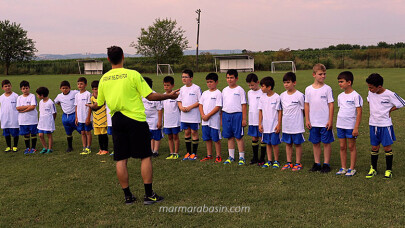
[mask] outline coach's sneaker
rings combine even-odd
[[[280,163],[278,161],[274,161],[273,164],[272,168],[279,168],[280,167]]]
[[[29,154],[30,152],[30,148],[26,148],[24,151],[24,154]]]
[[[197,158],[196,154],[192,153],[194,154],[192,154],[189,156],[189,160],[197,160]]]
[[[40,152],[40,154],[43,154],[47,152],[49,150],[47,148],[43,148]]]
[[[159,202],[163,201],[164,199],[163,197],[159,196],[155,193],[153,192],[152,196],[146,196],[145,194],[144,201],[144,205],[149,205]]]
[[[386,170],[385,173],[384,178],[387,179],[392,178],[392,170]]]
[[[136,201],[136,197],[132,195],[130,196],[125,196],[125,202],[123,202],[127,205],[130,205],[134,203]]]
[[[175,160],[179,158],[179,154],[177,153],[173,154],[173,155],[172,159]]]
[[[268,162],[264,163],[265,164],[260,167],[264,168],[267,168],[272,167],[273,164],[272,161],[266,161]]]
[[[238,165],[245,165],[245,159],[241,157],[240,156],[238,163]]]
[[[169,154],[166,158],[166,160],[170,160],[173,159],[173,154]]]
[[[227,157],[229,158],[223,163],[225,164],[229,164],[233,162],[234,160],[235,159],[231,157]]]
[[[221,156],[216,156],[215,163],[219,163],[223,161],[222,160]]]
[[[17,152],[18,150],[18,148],[16,147],[14,147],[12,148],[13,152]]]
[[[356,174],[356,170],[355,169],[351,170],[353,169],[348,169],[346,174],[344,175],[350,177],[350,176],[354,176]]]
[[[11,148],[9,147],[8,147],[3,151],[6,152],[11,152]]]
[[[185,160],[189,160],[190,154],[191,153],[187,153],[182,160],[184,161]]]
[[[314,163],[313,167],[308,171],[313,172],[321,171],[321,165],[316,163]]]
[[[377,171],[371,166],[369,173],[366,175],[367,180],[368,179],[372,178],[377,175]]]
[[[213,156],[209,155],[211,156],[206,156],[206,157],[200,160],[200,162],[204,162],[210,160],[214,159],[213,158]]]
[[[302,169],[303,168],[302,164],[298,163],[297,163],[293,166],[292,171],[298,171]]]
[[[336,175],[345,175],[350,169],[349,170],[344,168],[340,168],[338,172],[337,171]]]
[[[34,154],[37,150],[35,148],[31,148],[29,153],[32,154]]]
[[[287,163],[283,166],[281,170],[292,169],[293,167],[292,163],[289,162]]]

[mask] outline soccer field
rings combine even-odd
[[[365,178],[370,166],[370,147],[368,126],[369,108],[366,100],[368,89],[365,79],[372,73],[380,73],[384,78],[384,87],[393,91],[405,99],[405,69],[355,69],[353,87],[364,99],[363,117],[360,127],[357,143],[358,156],[356,168],[358,172],[354,177],[341,177],[334,174],[340,168],[339,141],[332,143],[331,173],[325,174],[308,172],[313,163],[312,145],[308,142],[303,143],[303,157],[302,162],[304,169],[298,172],[284,171],[280,169],[263,169],[257,166],[238,166],[236,162],[228,166],[211,162],[164,160],[168,153],[167,137],[162,140],[159,157],[153,159],[154,171],[154,190],[166,199],[161,203],[150,206],[143,206],[144,189],[140,174],[140,161],[133,159],[129,160],[130,188],[139,201],[130,206],[124,204],[123,194],[115,174],[115,163],[110,156],[98,156],[98,139],[93,136],[92,154],[86,156],[80,155],[81,142],[79,133],[74,134],[74,152],[66,153],[66,136],[61,121],[62,112],[59,106],[54,135],[54,153],[43,155],[38,153],[28,156],[23,154],[24,142],[21,136],[17,153],[0,153],[0,227],[33,226],[130,226],[134,227],[157,226],[228,226],[262,226],[307,227],[311,226],[344,227],[396,227],[405,225],[405,202],[404,198],[405,184],[405,142],[405,108],[392,113],[394,127],[397,140],[393,146],[394,157],[393,178],[389,180],[383,179],[383,172],[385,168],[385,154],[380,148],[379,165],[379,174],[370,180]],[[59,92],[59,85],[62,80],[69,80],[74,90],[79,75],[23,75],[6,77],[2,75],[0,80],[9,79],[13,86],[13,91],[20,94],[19,87],[20,80],[29,80],[32,94],[40,86],[47,86],[50,91],[49,97],[53,100]],[[334,125],[338,108],[336,103],[338,94],[342,92],[337,83],[337,76],[342,70],[327,70],[326,84],[332,87],[335,100]],[[313,82],[312,71],[297,71],[297,89],[302,92]],[[275,80],[275,91],[279,94],[284,91],[282,80],[283,73],[256,72],[260,79],[266,76],[272,76]],[[150,74],[145,74],[153,79],[155,92],[163,92],[163,77]],[[196,73],[193,82],[206,91],[205,77],[207,73]],[[245,136],[247,162],[252,158],[251,137]],[[198,158],[206,156],[206,148],[200,134]],[[238,84],[248,91],[248,87],[245,81],[247,73],[240,73]],[[227,85],[224,73],[220,73],[218,87],[221,91]],[[285,164],[285,144],[280,144],[280,163]],[[184,135],[180,133],[180,156],[185,154]],[[222,140],[222,158],[228,157],[226,140]],[[225,212],[225,207],[232,210],[244,207],[250,210],[237,213]],[[174,75],[176,88],[182,87],[179,71]],[[89,92],[91,82],[100,78],[99,76],[87,76]],[[220,207],[220,211],[210,213],[208,208]],[[6,148],[3,136],[0,142],[0,149]],[[170,213],[175,207],[182,209],[180,212]],[[38,139],[37,150],[42,148]],[[112,141],[110,136],[110,149],[112,149]],[[308,130],[304,136],[308,138]]]

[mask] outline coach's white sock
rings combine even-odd
[[[228,149],[229,153],[229,156],[233,158],[236,158],[234,157],[235,149]]]
[[[245,152],[239,152],[239,157],[244,159],[245,157]]]

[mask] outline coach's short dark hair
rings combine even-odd
[[[28,81],[24,80],[20,82],[20,88],[25,87],[31,88],[30,87],[30,85]]]
[[[182,71],[182,73],[187,74],[188,74],[190,78],[193,78],[193,71],[189,69],[186,69]]]
[[[212,80],[216,82],[218,81],[218,75],[215,73],[209,73],[206,77],[205,79],[208,80]]]
[[[91,84],[91,88],[93,89],[94,88],[98,88],[99,84],[99,80],[94,80]]]
[[[174,78],[171,76],[166,76],[165,78],[164,76],[163,82],[166,83],[171,83],[169,84],[174,85]]]
[[[153,80],[152,79],[148,77],[144,77],[145,82],[146,81],[150,88],[152,88],[153,84]]]
[[[269,76],[267,77],[266,77],[262,79],[261,78],[260,84],[261,86],[265,85],[267,87],[271,86],[271,90],[274,90],[275,82],[273,78]]]
[[[71,88],[70,83],[69,82],[65,80],[66,81],[62,81],[60,84],[60,88],[64,86],[66,86],[70,88]]]
[[[87,86],[87,79],[84,77],[79,77],[77,81],[78,82],[82,82],[86,84]]]
[[[376,73],[372,73],[366,80],[367,83],[376,86],[374,87],[383,86],[383,82],[384,82],[383,78],[380,74]]]
[[[338,76],[337,78],[338,80],[343,79],[348,82],[349,81],[351,81],[352,86],[353,84],[354,77],[352,72],[348,71],[343,71],[345,72],[341,72]]]
[[[247,83],[253,82],[256,83],[259,81],[257,75],[253,73],[251,73],[247,75],[246,80]]]
[[[296,77],[295,73],[291,72],[287,72],[283,77],[283,82],[289,81],[294,82],[296,82]]]
[[[49,93],[49,92],[48,88],[44,87],[39,87],[36,91],[37,94],[44,97],[48,97]]]
[[[107,49],[107,54],[110,61],[113,65],[116,65],[122,62],[123,55],[123,51],[121,47],[116,46],[112,46],[108,48]]]
[[[229,69],[226,74],[228,75],[232,75],[236,78],[238,78],[238,74],[237,70],[233,69]]]
[[[6,79],[2,81],[2,88],[5,84],[6,85],[10,84],[11,86],[11,82],[8,80]]]

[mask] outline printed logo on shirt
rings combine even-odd
[[[293,101],[290,103],[295,104],[299,104],[299,101]]]
[[[87,98],[83,98],[80,100],[84,101],[87,101]]]
[[[18,103],[15,101],[11,101],[12,104]]]
[[[351,100],[347,100],[346,103],[354,104],[355,102]]]
[[[259,96],[257,97],[256,98],[256,99],[260,99],[262,97]]]
[[[327,96],[321,96],[321,99],[327,99]]]
[[[29,105],[32,103],[29,101],[27,101],[26,104]]]
[[[114,80],[124,79],[127,78],[127,74],[123,74],[121,75],[115,75],[107,76],[103,77],[103,81]],[[141,76],[141,80],[143,83],[143,79]]]
[[[381,101],[381,104],[389,104],[391,102],[387,101]]]
[[[236,93],[233,94],[236,96],[240,96],[240,94]]]
[[[193,93],[189,93],[190,96],[195,96],[197,94]]]
[[[269,104],[274,105],[277,104],[275,103],[277,102],[273,102]]]
[[[70,101],[74,100],[76,98],[71,98]]]
[[[173,100],[170,100],[171,101],[168,101],[172,103],[177,101]]]
[[[211,97],[212,100],[216,100],[216,97]]]

